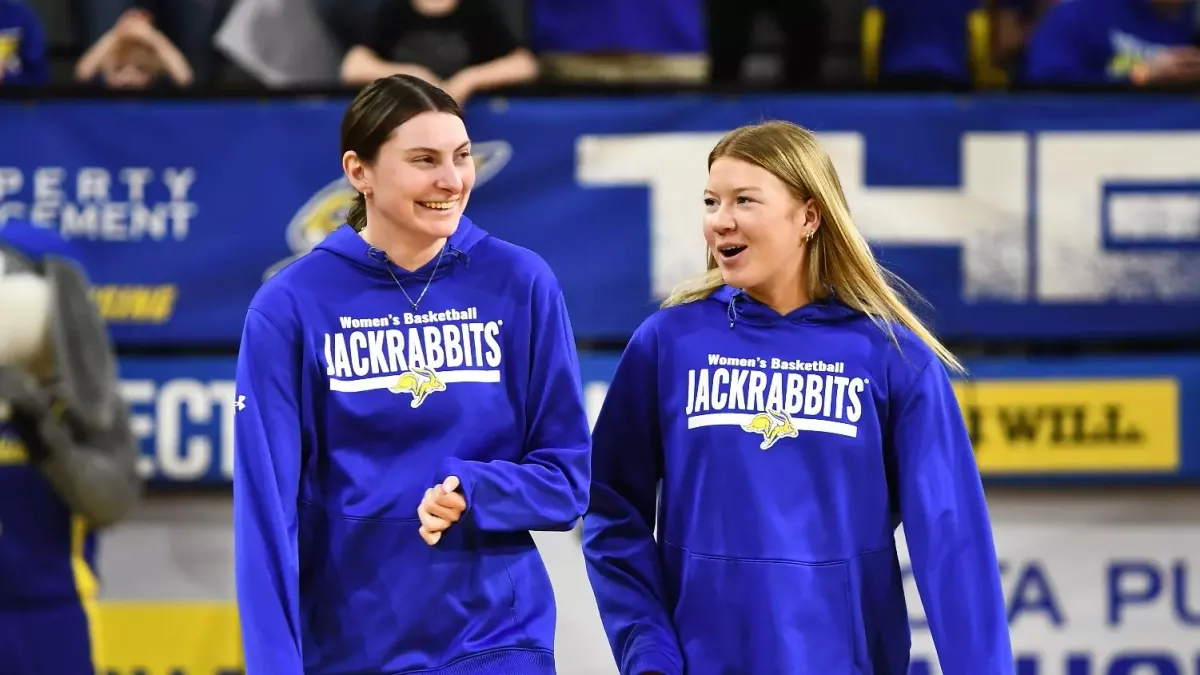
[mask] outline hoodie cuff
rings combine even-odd
[[[646,673],[661,673],[665,675],[684,675],[679,656],[666,651],[645,651],[637,654],[627,659],[627,665],[622,671],[622,675],[642,675]]]
[[[437,484],[443,483],[449,476],[456,476],[460,482],[458,491],[463,495],[467,506],[463,513],[464,516],[470,514],[473,508],[472,490],[473,486],[472,473],[470,467],[470,463],[455,457],[449,457],[443,461],[439,475],[435,479]]]

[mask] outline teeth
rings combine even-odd
[[[448,210],[456,206],[457,200],[452,201],[436,202],[419,201],[417,203],[428,208],[440,210]]]

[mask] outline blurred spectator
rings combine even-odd
[[[82,82],[96,81],[112,89],[144,89],[163,84],[186,87],[192,83],[193,73],[186,59],[167,37],[155,28],[148,14],[140,10],[132,9],[122,15],[116,25],[91,46],[76,65],[76,79]]]
[[[340,70],[344,84],[359,86],[389,75],[403,73],[415,76],[442,87],[461,104],[478,92],[529,82],[538,76],[538,64],[532,53],[520,43],[497,10],[486,0],[373,0],[375,11],[365,13],[361,7],[348,14],[343,0],[317,0],[321,17],[345,51]]]
[[[783,85],[793,87],[811,86],[819,82],[823,63],[828,48],[829,14],[823,0],[708,0],[708,36],[710,59],[710,80],[715,84],[735,84],[741,81],[743,63],[750,50],[757,11],[766,11],[775,20],[785,37],[782,56],[783,68]]]
[[[46,39],[40,22],[34,12],[21,0],[0,0],[0,85],[43,85],[49,80],[49,69],[46,52]]]
[[[1032,84],[1096,84],[1108,82],[1131,82],[1135,84],[1158,84],[1200,81],[1200,49],[1193,45],[1195,0],[1063,0],[1049,10],[1030,38],[1025,59],[1024,80]]]
[[[660,83],[701,83],[707,76],[706,41],[702,0],[532,0],[529,7],[532,29],[532,45],[542,64],[547,79],[569,82],[616,83],[627,82]]]
[[[213,38],[219,23],[233,0],[71,0],[79,35],[84,44],[93,45],[111,33],[121,18],[127,15],[130,10],[141,10],[157,31],[167,38],[188,64],[195,82],[205,84],[210,80],[216,65]]]
[[[214,43],[219,51],[259,82],[273,88],[312,86],[333,87],[340,83],[340,65],[344,52],[319,17],[313,0],[236,0],[215,36]],[[362,12],[371,5],[365,0],[342,3],[340,14]]]
[[[980,49],[970,40],[972,20],[982,15],[985,5],[984,0],[872,0],[864,16],[863,35],[864,63],[868,78],[890,86],[931,86],[950,85],[963,86],[971,83],[980,65],[976,63]],[[986,58],[990,64],[991,56],[987,53]]]
[[[990,0],[992,57],[995,64],[1004,70],[1019,72],[1025,46],[1032,31],[1042,16],[1056,0]]]

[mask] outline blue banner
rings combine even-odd
[[[1200,477],[1200,417],[1186,413],[1200,409],[1200,357],[1025,361],[994,359],[968,361],[972,378],[955,382],[956,392],[970,431],[981,471],[991,482],[1106,482],[1192,480]],[[133,410],[134,429],[142,443],[142,474],[155,485],[223,485],[231,481],[233,466],[233,421],[237,400],[234,358],[128,358],[121,362],[123,391]],[[596,420],[619,356],[611,353],[581,354],[581,370],[589,417]]]
[[[560,277],[579,338],[627,337],[673,285],[703,268],[704,248],[700,230],[707,153],[725,129],[766,118],[792,119],[819,132],[837,167],[855,218],[885,263],[930,300],[929,317],[944,337],[981,339],[1176,336],[1200,331],[1200,103],[1191,98],[1051,97],[679,96],[629,99],[478,100],[467,111],[480,177],[469,213],[485,230],[541,253]],[[267,274],[293,256],[305,253],[337,224],[352,194],[341,177],[337,132],[346,101],[128,102],[0,103],[0,222],[20,216],[59,230],[79,246],[91,261],[99,302],[122,345],[236,344],[246,307]]]

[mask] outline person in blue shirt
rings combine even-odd
[[[894,532],[902,521],[918,588],[944,675],[1010,675],[1014,670],[997,560],[981,480],[948,372],[961,366],[904,304],[853,223],[833,164],[811,132],[788,122],[768,122],[732,130],[712,150],[704,198],[708,272],[693,284],[684,285],[638,328],[621,357],[593,431],[593,488],[583,530],[586,567],[621,675],[713,675],[725,673],[905,675],[910,660],[909,622]]]
[[[21,0],[0,0],[0,86],[33,86],[46,84],[50,77],[45,34],[40,21],[34,11]]]
[[[357,95],[344,116],[341,133],[344,172],[358,195],[341,228],[265,282],[253,299],[245,321],[236,374],[234,521],[236,587],[247,675],[438,673],[442,675],[554,675],[555,604],[551,584],[530,530],[571,531],[586,508],[590,478],[590,438],[573,336],[560,285],[545,262],[532,252],[491,236],[463,215],[476,177],[470,143],[458,106],[446,92],[412,76],[396,75],[374,81]]]
[[[1200,49],[1192,44],[1197,28],[1195,21],[1195,0],[1061,0],[1049,10],[1031,35],[1026,50],[1022,79],[1030,85],[1092,85],[1110,83],[1131,83],[1137,85],[1180,83],[1200,81]]]
[[[863,39],[864,63],[869,76],[888,86],[902,86],[913,85],[921,87],[943,85],[962,86],[972,83],[973,77],[971,22],[973,16],[981,15],[985,8],[985,0],[869,0],[863,19]]]

